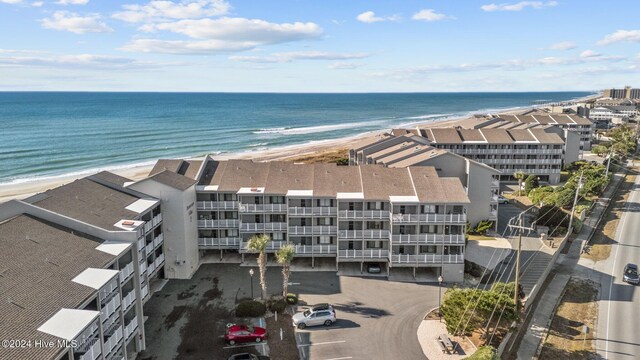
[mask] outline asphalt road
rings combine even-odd
[[[330,327],[319,326],[296,331],[296,336],[302,360],[355,359],[425,359],[417,338],[417,329],[423,316],[430,310],[438,305],[438,286],[431,284],[401,283],[384,280],[353,277],[337,276],[333,273],[325,272],[302,273],[293,273],[290,290],[299,294],[310,305],[326,302],[331,303],[336,310],[338,321]],[[298,311],[304,310],[302,305]]]
[[[638,332],[640,328],[640,296],[637,286],[622,282],[623,268],[628,263],[640,263],[640,203],[639,187],[640,177],[638,177],[626,204],[624,213],[620,221],[615,237],[616,242],[612,247],[611,256],[605,261],[597,263],[596,268],[600,275],[601,285],[597,338],[597,351],[605,359],[640,359],[640,336]]]

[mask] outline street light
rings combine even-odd
[[[439,317],[440,323],[442,319],[441,306],[441,287],[443,280],[442,274],[441,276],[440,274],[438,278],[439,286],[439,294],[438,301],[439,299],[438,311]]]
[[[250,280],[251,288],[251,299],[254,299],[253,286],[253,279],[254,271],[255,270],[251,269],[249,271],[251,282]]]

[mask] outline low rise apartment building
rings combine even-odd
[[[498,200],[500,185],[500,171],[484,164],[444,150],[435,148],[428,145],[428,140],[406,129],[394,129],[389,133],[382,134],[353,145],[349,152],[349,161],[351,165],[372,164],[378,164],[394,168],[401,168],[413,166],[432,166],[440,177],[455,177],[460,180],[470,200],[470,204],[467,207],[467,219],[472,227],[482,220],[494,221],[497,228],[498,214]]]
[[[19,359],[23,358],[88,360],[134,358],[145,346],[143,305],[164,276],[165,254],[162,210],[160,200],[125,187],[131,180],[106,172],[102,172],[44,192],[21,201],[15,200],[0,205],[0,240],[3,250],[0,254],[3,271],[0,277],[0,290],[4,298],[12,300],[0,304],[0,336],[5,339],[23,339],[35,341],[53,341],[56,345],[46,349],[34,347],[0,352],[0,359]],[[60,347],[66,341],[71,345]]]

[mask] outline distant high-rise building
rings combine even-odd
[[[627,86],[623,89],[606,89],[603,96],[615,99],[640,99],[640,88],[632,88],[629,86]]]

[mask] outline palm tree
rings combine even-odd
[[[283,297],[287,298],[288,289],[288,285],[290,273],[290,265],[295,255],[295,250],[294,246],[290,244],[286,244],[281,247],[276,253],[277,262],[282,265],[283,283]]]
[[[518,193],[517,191],[518,196],[522,194],[522,182],[525,177],[525,176],[524,172],[520,171],[518,171],[513,174],[513,175],[518,181]]]
[[[255,235],[250,238],[247,244],[246,249],[254,253],[259,253],[258,257],[257,262],[259,269],[260,275],[261,297],[265,301],[267,297],[267,292],[265,275],[266,271],[266,248],[271,239],[268,235],[264,234],[259,235]]]

